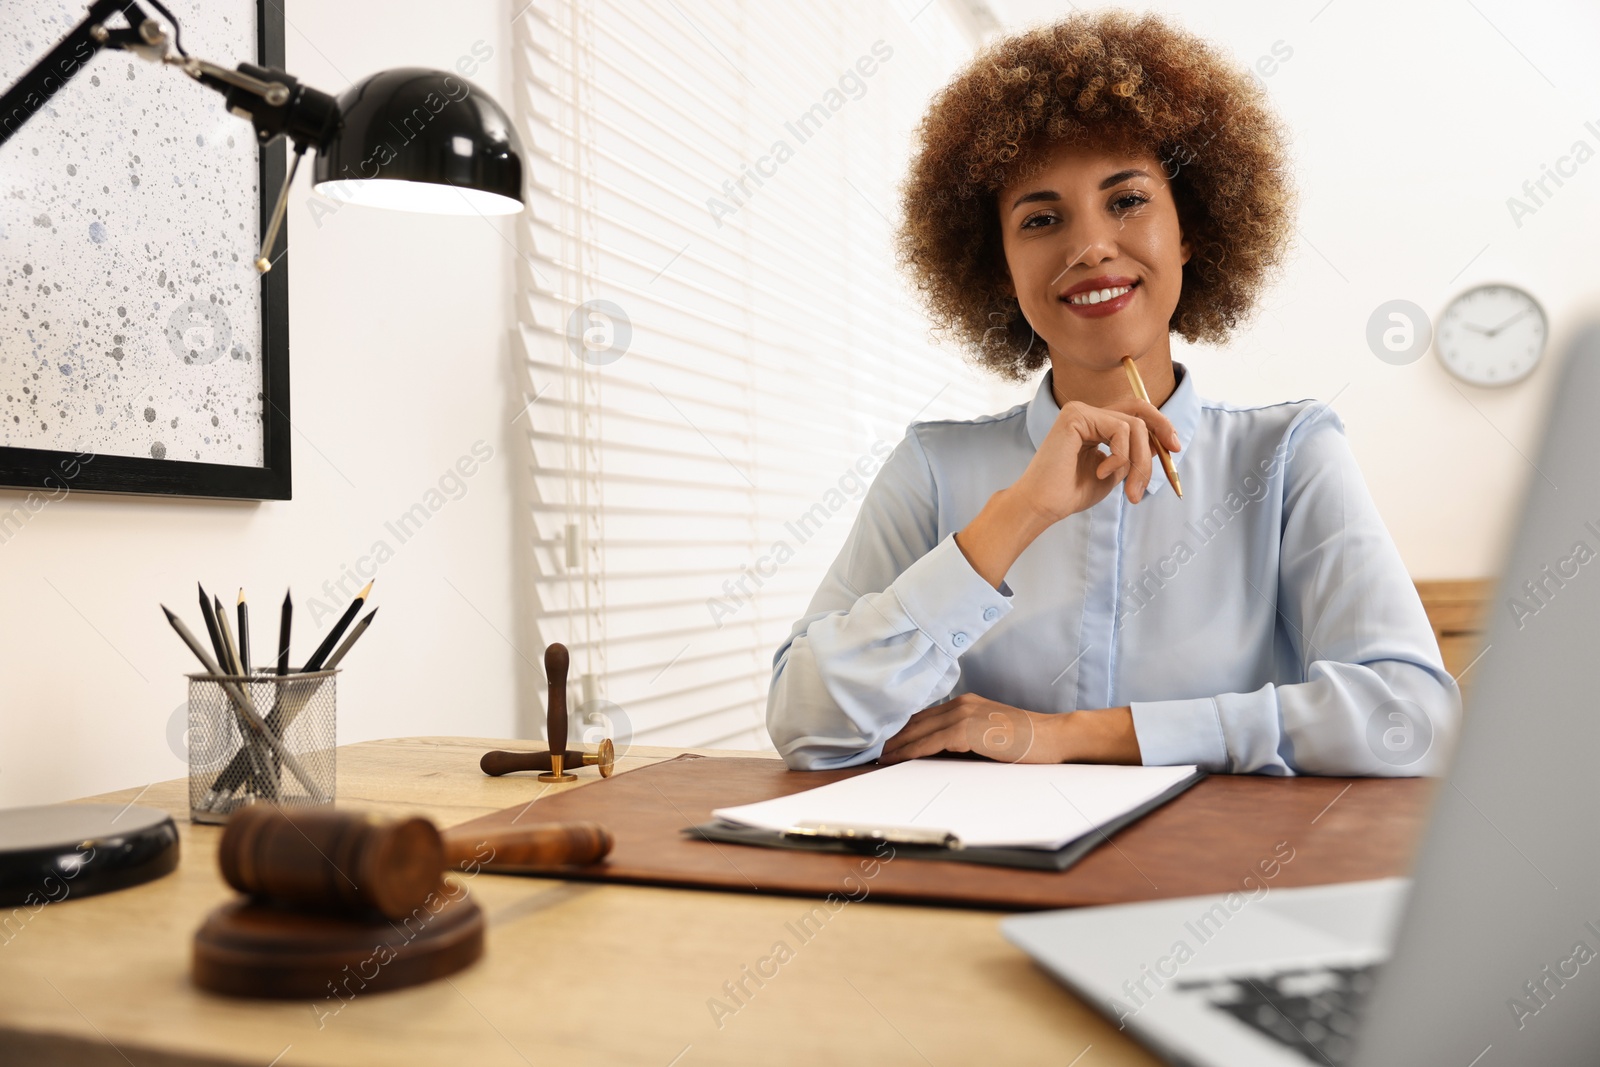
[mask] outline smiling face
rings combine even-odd
[[[1180,297],[1183,267],[1192,253],[1182,234],[1170,183],[1158,158],[1147,150],[1059,146],[1048,151],[1042,171],[999,191],[998,204],[1004,251],[1013,291],[1028,322],[1048,345],[1058,381],[1110,373],[1121,376],[1120,358],[1132,354],[1143,372],[1170,373],[1169,321]],[[1098,302],[1086,304],[1068,302],[1067,294]]]

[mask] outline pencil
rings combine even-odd
[[[266,721],[281,733],[287,730],[304,707],[320,689],[324,679],[318,679],[314,685],[308,689],[303,686],[279,704]],[[332,670],[337,667],[353,646],[371,624],[377,612],[376,608],[362,618],[336,650],[319,669]]]
[[[217,621],[217,628],[223,652],[218,662],[226,674],[243,675],[239,651],[236,646],[227,613],[219,598],[213,597],[212,612]],[[276,777],[269,779],[266,773],[266,754],[259,751],[259,741],[247,735],[241,722],[241,732],[244,736],[245,748],[249,750],[250,757],[256,768],[255,778],[260,788],[265,789]]]
[[[241,673],[247,676],[251,674],[251,660],[249,639],[248,608],[244,591],[241,586],[236,607],[238,622],[238,648],[240,661]]]
[[[286,590],[286,594],[281,609],[277,659],[276,664],[276,673],[281,676],[286,675],[289,670],[290,639],[293,609],[291,592]]]
[[[1181,484],[1172,459],[1167,449],[1152,431],[1150,435],[1151,441],[1158,454],[1161,465],[1167,479],[1180,499],[1183,495]],[[1122,362],[1131,386],[1136,397],[1148,403],[1150,399],[1132,357],[1124,355]]]
[[[373,621],[378,609],[366,614],[324,664],[322,669],[330,670],[338,666],[342,660]]]
[[[221,665],[229,674],[240,674],[238,653],[227,614],[219,599],[214,597],[214,611],[217,618],[219,632],[222,638],[224,655]]]
[[[321,643],[302,669],[303,673],[322,669],[323,664],[364,604],[375,580],[367,583]]]
[[[225,662],[226,658],[221,637],[211,599],[205,592],[202,585],[197,582],[197,586],[202,613],[215,658],[219,664]]]

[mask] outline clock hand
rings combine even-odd
[[[1465,328],[1478,332],[1487,336],[1492,336],[1493,331],[1487,329],[1476,324],[1464,321],[1461,325]]]
[[[1492,329],[1487,331],[1487,336],[1492,337],[1496,335],[1509,325],[1533,310],[1531,307],[1525,307],[1524,309],[1498,325]]]

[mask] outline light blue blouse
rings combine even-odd
[[[974,570],[953,538],[997,491],[1019,478],[1059,413],[1048,371],[1032,401],[988,418],[913,423],[880,469],[836,560],[775,658],[766,719],[770,735],[790,767],[814,770],[870,762],[914,712],[967,692],[1042,714],[1128,705],[1145,765],[1195,764],[1211,772],[1391,776],[1441,773],[1460,724],[1460,697],[1411,580],[1367,490],[1336,412],[1313,400],[1246,408],[1201,398],[1191,370],[1175,363],[1178,384],[1162,408],[1185,446],[1173,456],[1186,493],[1180,500],[1157,468],[1141,503],[1129,504],[1120,485],[1097,505],[1053,525],[1023,552],[997,591]]]

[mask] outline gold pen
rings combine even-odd
[[[1150,437],[1159,457],[1161,465],[1167,479],[1177,495],[1181,500],[1183,493],[1173,461],[1167,449],[1152,430]],[[1135,396],[1149,404],[1150,399],[1132,357],[1124,356],[1122,361]]]

